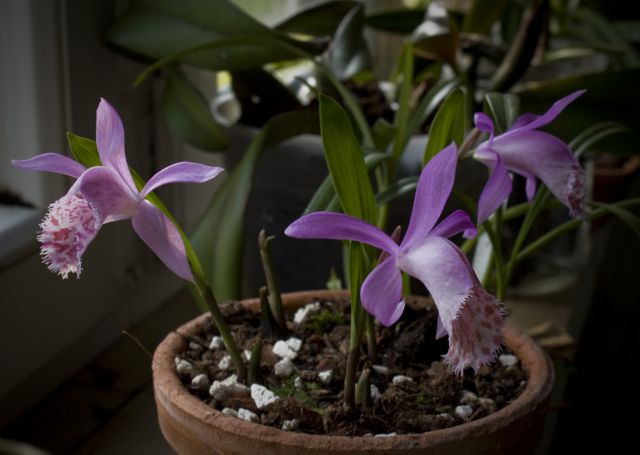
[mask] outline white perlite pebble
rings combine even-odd
[[[231,361],[231,357],[229,355],[225,355],[218,363],[217,367],[221,370],[226,370],[230,368],[232,363]]]
[[[238,411],[235,411],[237,410],[231,408],[225,407],[221,412],[226,415],[232,416],[234,417],[238,417]]]
[[[383,438],[397,436],[397,433],[395,432],[391,432],[393,433],[381,434],[375,434],[374,437],[379,438]]]
[[[224,345],[223,339],[219,336],[214,336],[211,341],[208,349],[215,350],[222,348]]]
[[[389,370],[387,367],[380,365],[372,365],[372,367],[371,367],[374,372],[381,375],[387,375],[389,374]]]
[[[272,350],[274,354],[281,358],[288,358],[291,360],[295,359],[298,353],[288,345],[286,341],[280,340],[273,345]]]
[[[302,340],[298,338],[292,337],[288,339],[287,338],[286,342],[289,347],[294,351],[298,352],[300,349],[302,344]]]
[[[240,419],[251,422],[258,422],[259,420],[258,416],[254,413],[248,410],[243,408],[239,408],[238,410],[237,417]]]
[[[487,412],[492,413],[497,411],[497,406],[493,399],[487,398],[482,397],[478,399],[478,402],[481,407],[487,411]]]
[[[469,417],[473,412],[473,410],[470,406],[466,405],[460,405],[462,406],[457,406],[455,409],[455,414],[459,417],[463,419],[465,419]]]
[[[177,364],[176,369],[179,374],[192,374],[193,372],[193,365],[189,362],[187,360],[181,359]]]
[[[516,356],[515,355],[507,354],[503,354],[499,356],[499,360],[502,365],[507,368],[512,367],[516,365],[518,361]]]
[[[311,314],[315,313],[320,311],[320,305],[318,301],[314,303],[308,304],[301,308],[297,310],[294,316],[294,323],[298,325],[304,323]]]
[[[302,389],[304,387],[304,383],[301,377],[297,376],[294,380],[294,387],[298,389]]]
[[[380,400],[381,396],[381,394],[377,386],[375,385],[371,385],[370,387],[370,391],[371,399],[372,399],[374,403],[376,403]]]
[[[192,378],[191,384],[195,387],[200,388],[204,388],[208,386],[210,382],[208,376],[205,374],[199,374]]]
[[[285,379],[290,377],[295,371],[295,367],[293,363],[292,363],[290,359],[285,357],[285,358],[277,362],[274,366],[274,371],[275,375],[281,378]]]
[[[413,379],[407,376],[401,375],[397,375],[392,378],[392,382],[394,385],[398,385],[405,384],[413,382]]]
[[[333,376],[333,370],[326,370],[318,373],[318,377],[321,382],[326,384],[330,382]]]
[[[222,400],[228,396],[241,395],[249,393],[249,388],[245,385],[237,382],[237,375],[234,374],[222,381],[214,381],[209,390],[209,394],[217,400]]]
[[[293,420],[284,420],[282,424],[282,430],[286,431],[290,431],[295,430],[299,427],[299,420],[295,419],[291,419]]]
[[[243,354],[246,360],[249,361],[251,360],[251,351],[249,350],[244,350]]]
[[[251,396],[255,403],[258,409],[263,409],[278,400],[278,398],[275,393],[263,386],[258,384],[251,384]]]
[[[461,400],[460,398],[460,403],[464,404],[473,403],[477,400],[477,396],[476,394],[472,392],[467,390],[463,390]]]
[[[193,350],[199,351],[203,349],[203,347],[199,344],[193,341],[189,343],[188,348],[188,349]]]

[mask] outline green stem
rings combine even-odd
[[[274,237],[272,236],[267,237],[263,228],[259,234],[258,238],[259,250],[269,294],[269,302],[271,310],[276,322],[280,327],[279,332],[286,333],[287,329],[281,295],[278,281],[276,276],[271,254],[271,243]]]
[[[583,221],[582,219],[573,219],[553,229],[530,244],[520,252],[516,258],[516,262],[519,262],[531,254],[554,240],[561,235],[579,227]],[[640,205],[640,198],[632,198],[612,205],[622,208]],[[602,217],[609,213],[611,213],[605,208],[598,208],[592,212],[587,218],[592,221]]]
[[[374,319],[372,315],[367,313],[366,315],[365,324],[366,337],[367,347],[367,352],[369,357],[372,362],[377,363],[377,345],[376,341],[375,332]]]
[[[350,409],[354,409],[356,404],[355,389],[356,384],[357,368],[360,356],[360,351],[362,339],[363,328],[365,321],[365,313],[358,299],[357,305],[352,305],[352,317],[349,349],[346,368],[344,384],[344,407]]]
[[[224,342],[226,349],[230,356],[236,370],[238,377],[243,379],[247,377],[247,369],[240,352],[222,315],[219,306],[209,285],[204,282],[197,274],[194,274],[196,288],[200,296],[206,305],[211,315],[212,319]]]
[[[486,221],[483,225],[492,245],[493,261],[495,265],[496,273],[496,297],[501,300],[504,296],[505,287],[504,278],[504,264],[502,256],[502,252],[500,239],[497,234],[496,231],[492,225],[492,219]],[[496,225],[499,223],[496,215]]]

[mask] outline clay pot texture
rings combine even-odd
[[[169,334],[156,350],[153,359],[153,376],[155,397],[161,431],[173,449],[181,455],[230,454],[264,455],[371,454],[523,454],[532,452],[539,442],[554,378],[551,362],[544,352],[527,336],[508,328],[504,332],[505,344],[516,354],[529,377],[526,389],[515,401],[497,412],[478,420],[446,429],[417,434],[410,434],[384,438],[313,435],[284,431],[222,414],[191,395],[183,386],[175,370],[175,358],[186,346],[184,338],[174,333]],[[286,310],[292,311],[318,298],[347,297],[344,291],[306,291],[282,294]],[[177,329],[180,334],[200,332],[207,323],[209,315],[202,315]],[[260,301],[253,299],[242,302],[250,308],[258,310]]]

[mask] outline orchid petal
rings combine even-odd
[[[463,232],[463,236],[466,238],[472,238],[476,236],[477,232],[476,227],[466,212],[462,210],[456,210],[441,222],[431,231],[430,235],[448,238]]]
[[[493,137],[494,131],[494,127],[492,119],[488,115],[483,112],[478,112],[474,114],[474,122],[477,129],[483,132],[488,133]]]
[[[498,301],[483,289],[466,257],[452,242],[438,236],[429,236],[420,244],[398,259],[397,266],[402,270],[422,281],[431,294],[438,309],[443,328],[449,335],[450,349],[445,359],[459,375],[466,366],[470,366],[476,370],[482,365],[493,360],[501,342],[501,331],[503,319]]]
[[[527,194],[530,199],[535,191],[534,176],[539,178],[549,189],[559,201],[568,207],[574,216],[578,216],[584,212],[584,170],[580,167],[579,163],[566,144],[554,136],[540,131],[526,131],[520,130],[521,132],[507,136],[497,136],[491,147],[499,154],[507,168],[522,175],[528,179],[527,186]]]
[[[353,240],[368,244],[387,252],[394,254],[398,251],[398,245],[387,235],[379,229],[364,221],[354,217],[345,214],[333,212],[315,212],[304,216],[295,221],[285,229],[285,234],[293,238],[315,239]]]
[[[362,304],[367,311],[375,316],[383,325],[388,327],[396,322],[400,317],[403,311],[405,304],[402,298],[402,277],[400,271],[396,268],[394,256],[390,256],[381,262],[366,278],[361,288],[361,296]]]
[[[438,315],[437,319],[436,330],[436,339],[439,339],[443,337],[448,335],[447,332],[444,327],[441,319],[439,315]]]
[[[224,168],[208,166],[203,164],[188,162],[177,162],[159,171],[146,183],[141,192],[141,197],[143,198],[160,186],[171,183],[204,183],[214,178],[223,171]]]
[[[193,276],[190,269],[186,254],[184,243],[179,231],[176,227],[162,212],[162,211],[148,201],[144,200],[141,203],[136,214],[132,219],[133,227],[140,237],[146,244],[171,271],[180,277],[188,281],[193,281]]]
[[[517,118],[513,125],[508,129],[513,130],[514,130],[525,126],[537,120],[540,116],[538,115],[529,113],[525,113]]]
[[[535,177],[532,175],[525,175],[526,179],[526,181],[525,190],[528,201],[532,201],[535,195],[537,186]]]
[[[75,194],[79,194],[90,203],[92,208],[96,211],[101,219],[105,222],[115,221],[132,217],[137,209],[139,198],[137,194],[133,194],[120,177],[112,168],[101,166],[97,166],[89,169],[82,174],[70,189],[68,193]]]
[[[77,179],[86,169],[83,165],[66,156],[55,153],[45,153],[26,160],[11,160],[12,164],[17,167],[24,170],[41,171],[51,172],[66,175]]]
[[[84,252],[99,230],[102,224],[102,220],[92,207],[90,203],[80,195],[69,193],[51,204],[47,214],[40,225],[40,230],[37,239],[41,244],[41,253],[43,260],[50,270],[61,275],[65,280],[69,273],[75,273],[78,278],[81,272],[81,259]]]
[[[454,142],[441,151],[430,160],[421,173],[417,187],[411,216],[405,237],[401,243],[402,247],[408,247],[427,236],[440,216],[453,187],[455,177],[457,161],[457,149]]]
[[[506,168],[499,154],[493,152],[495,159],[495,163],[493,167],[493,171],[483,189],[478,201],[478,225],[481,224],[491,216],[508,197],[512,189],[512,181]]]
[[[97,110],[96,125],[96,141],[99,154],[103,165],[114,169],[126,184],[132,191],[136,191],[135,185],[129,170],[125,154],[125,140],[123,124],[116,110],[105,100],[101,99],[100,103]]]
[[[523,119],[521,116],[519,119],[520,123],[511,127],[504,135],[504,137],[517,132],[530,131],[545,126],[551,122],[572,102],[577,98],[586,92],[586,90],[579,90],[564,97],[557,101],[543,114],[534,119],[530,116]]]

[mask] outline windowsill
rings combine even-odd
[[[35,237],[40,219],[42,215],[42,210],[18,206],[0,205],[0,271],[24,255],[31,252],[37,248]]]

